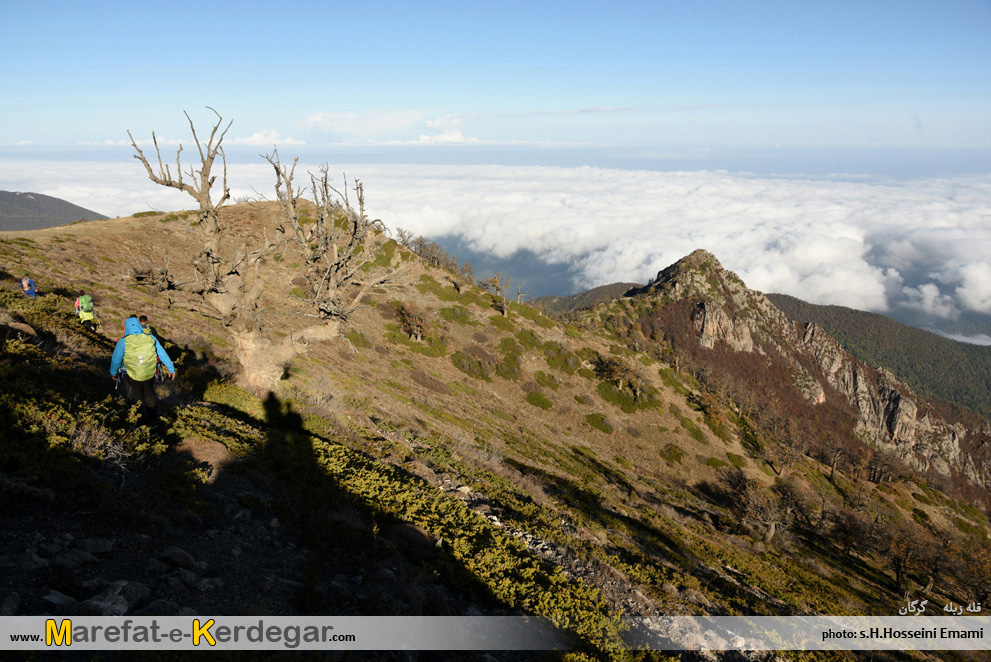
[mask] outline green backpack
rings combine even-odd
[[[136,381],[146,381],[154,376],[157,365],[157,354],[155,337],[141,333],[139,334],[132,334],[125,337],[125,350],[123,363],[129,377]]]
[[[84,312],[93,312],[94,306],[93,299],[91,295],[86,294],[86,295],[81,296],[79,300],[80,304],[80,309]]]

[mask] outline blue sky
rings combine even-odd
[[[225,143],[235,197],[266,195],[273,182],[259,155],[277,146],[284,159],[299,155],[304,171],[328,162],[365,181],[369,211],[389,226],[412,230],[517,278],[531,294],[565,293],[620,280],[645,283],[666,265],[697,248],[707,248],[755,288],[891,314],[919,325],[970,333],[991,331],[991,2],[946,0],[597,2],[168,2],[0,2],[0,190],[43,192],[110,216],[191,207],[189,197],[151,184],[133,157],[126,130],[145,146],[155,130],[168,162],[181,141],[192,156],[186,110],[204,137],[217,112],[234,121]]]
[[[723,150],[737,155],[753,148],[793,148],[991,150],[991,5],[987,2],[510,2],[372,2],[368,3],[172,2],[165,5],[127,2],[16,2],[0,1],[0,84],[6,92],[0,115],[0,149],[25,154],[70,150],[93,153],[95,144],[122,140],[127,134],[186,137],[184,110],[203,123],[211,118],[206,104],[236,121],[229,138],[265,146],[277,142],[307,152],[325,147],[385,145],[408,158],[417,158],[411,147],[464,146],[444,154],[448,160],[466,159],[497,146],[540,147],[548,160],[557,157],[554,148],[596,148],[603,154],[653,156]]]

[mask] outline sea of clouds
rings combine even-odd
[[[363,179],[370,216],[429,238],[451,240],[473,251],[506,260],[526,250],[549,269],[568,270],[573,292],[617,281],[646,283],[662,269],[697,248],[706,248],[754,289],[789,294],[811,302],[948,321],[991,314],[991,175],[955,175],[942,178],[901,179],[843,176],[820,177],[752,175],[719,171],[668,172],[580,167],[388,165],[361,165],[334,169]],[[172,210],[192,207],[189,196],[151,184],[139,163],[0,161],[0,188],[48,194],[113,217],[150,209]],[[274,177],[268,164],[229,165],[229,180],[234,197],[272,196]],[[301,165],[296,169],[300,180],[316,167]]]

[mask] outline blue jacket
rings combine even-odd
[[[127,335],[141,334],[145,333],[138,319],[133,316],[125,320],[125,336],[118,341],[113,352],[110,368],[110,374],[115,377],[120,369],[123,361],[125,350],[125,339]],[[155,340],[156,353],[163,366],[171,373],[175,372],[174,366],[171,360],[158,340],[152,336]]]

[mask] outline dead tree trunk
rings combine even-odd
[[[371,222],[365,214],[363,188],[356,179],[354,189],[358,207],[351,206],[346,180],[343,194],[331,187],[327,167],[322,168],[320,177],[311,176],[317,221],[304,224],[300,219],[301,190],[294,186],[295,160],[289,169],[280,163],[277,152],[265,157],[276,172],[276,195],[281,209],[278,217],[253,244],[226,245],[220,217],[221,206],[230,197],[222,142],[231,122],[221,131],[223,118],[215,111],[217,119],[205,144],[200,141],[192,121],[186,113],[200,159],[200,170],[189,167],[184,180],[181,161],[182,146],[177,152],[174,172],[162,159],[156,136],[152,133],[158,164],[156,172],[129,132],[131,144],[149,176],[157,184],[185,191],[199,203],[197,227],[203,236],[199,253],[189,256],[187,273],[180,276],[169,273],[169,266],[152,264],[156,282],[183,295],[175,298],[180,305],[222,322],[234,343],[234,354],[242,366],[242,383],[260,393],[274,388],[293,357],[305,352],[309,343],[338,337],[368,288],[387,282],[400,271],[393,254],[389,259],[378,259],[388,239],[380,222]],[[297,316],[312,318],[312,325],[273,341],[263,333],[265,313],[260,301],[268,281],[265,277],[267,258],[292,248],[299,252],[305,264],[306,296],[294,298],[300,302]],[[211,173],[218,157],[225,164],[220,199],[215,202],[213,193],[217,177]]]

